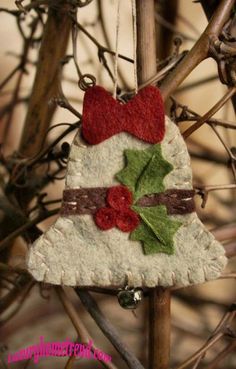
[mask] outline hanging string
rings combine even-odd
[[[138,86],[137,67],[137,26],[136,7],[136,0],[132,0],[132,10],[133,28],[133,51],[134,69],[134,76],[135,92],[137,95],[138,90]]]
[[[114,89],[113,96],[116,100],[117,94],[118,74],[118,53],[119,39],[120,21],[120,0],[116,0],[117,2],[117,9],[116,26],[116,37],[115,54],[114,72]]]
[[[137,41],[136,10],[136,0],[131,0],[132,2],[132,9],[133,31],[133,49],[134,71],[134,78],[135,92],[137,95],[138,89],[137,66]],[[120,1],[122,0],[116,0],[117,2],[117,7],[116,28],[116,38],[115,53],[114,74],[114,89],[113,96],[116,100],[117,95],[118,75],[118,52],[119,44],[120,22]]]

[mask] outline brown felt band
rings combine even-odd
[[[95,188],[69,189],[63,191],[63,199],[60,213],[62,216],[91,214],[92,215],[100,208],[107,206],[106,200],[106,196],[108,188],[102,187]],[[195,191],[191,190],[172,189],[161,193],[145,196],[138,200],[138,201],[135,205],[146,207],[161,205],[165,205],[167,209],[167,213],[170,215],[177,214],[187,214],[195,211],[195,204],[193,198]]]
[[[195,211],[195,204],[193,198],[195,191],[191,190],[172,189],[161,193],[145,196],[138,200],[137,205],[143,207],[148,207],[160,205],[165,205],[167,209],[167,213],[171,215],[172,214],[183,214],[190,213]]]

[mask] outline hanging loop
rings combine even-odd
[[[84,74],[84,76],[83,74],[79,80],[78,85],[81,90],[86,91],[87,89],[96,85],[96,79],[93,75],[89,74]]]

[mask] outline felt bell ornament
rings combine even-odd
[[[60,215],[56,221],[30,248],[27,261],[28,269],[36,280],[58,285],[79,286],[97,286],[119,288],[129,287],[184,286],[201,283],[218,278],[227,263],[223,247],[203,225],[195,212],[192,183],[192,173],[187,148],[178,128],[164,113],[163,102],[158,88],[150,86],[141,89],[131,100],[124,104],[115,99],[101,86],[93,86],[87,89],[84,96],[82,125],[75,137],[71,146],[68,162],[65,187]],[[126,296],[119,294],[123,304],[127,303]]]

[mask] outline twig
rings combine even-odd
[[[236,184],[229,184],[227,185],[220,185],[204,186],[206,185],[202,186],[200,185],[193,186],[197,189],[198,189],[210,192],[211,191],[221,190],[230,189],[236,189]]]
[[[46,25],[45,24],[44,32],[39,55],[39,60],[36,75],[29,103],[29,106],[25,122],[20,145],[20,152],[26,156],[32,156],[41,148],[42,144],[45,140],[45,134],[48,128],[50,121],[56,107],[48,104],[55,93],[57,86],[57,82],[59,67],[61,61],[65,54],[71,27],[71,20],[68,14],[70,7],[61,5],[55,9],[50,8]],[[58,41],[58,35],[60,35],[60,39]]]
[[[147,79],[142,83],[140,83],[138,88],[141,89],[151,84],[156,84],[157,82],[162,80],[170,70],[174,69],[179,62],[183,59],[186,54],[186,52],[184,52],[172,58],[168,64],[156,73],[156,70],[154,74],[154,75]],[[132,93],[134,93],[134,90],[132,90]]]
[[[183,134],[184,139],[187,139],[192,133],[198,129],[208,120],[219,110],[220,110],[229,99],[234,95],[236,91],[236,87],[231,87],[227,92],[209,111],[205,114],[194,124],[186,130]]]
[[[211,19],[207,27],[199,39],[190,51],[179,65],[175,68],[173,72],[169,74],[162,84],[160,88],[164,99],[165,100],[174,92],[181,83],[201,61],[208,57],[212,36],[218,36],[220,33],[231,12],[231,10],[235,4],[235,0],[222,0],[219,5]]]
[[[198,153],[193,151],[194,150],[189,150],[189,155],[190,153],[191,158],[196,159],[198,159],[204,161],[212,162],[215,164],[217,164],[227,166],[228,164],[228,160],[225,158],[220,156],[218,157],[213,154],[211,154],[207,152],[202,152]]]
[[[211,127],[217,136],[224,147],[228,154],[230,159],[230,163],[233,174],[236,183],[236,157],[232,152],[230,148],[228,146],[224,141],[224,140],[221,136],[217,130],[214,126],[215,125],[211,125]]]
[[[52,216],[58,214],[59,208],[57,209],[50,210],[45,213],[46,212],[43,212],[40,214],[34,219],[27,222],[17,229],[11,233],[0,242],[0,251],[4,250],[9,244],[15,238],[23,233],[30,228],[37,224],[43,220],[47,219],[47,218]]]
[[[37,0],[33,1],[29,4],[25,6],[23,6],[23,9],[20,9],[19,12],[20,13],[27,11],[31,11],[30,10],[38,7],[42,5],[48,5],[52,2],[53,4],[53,0]]]
[[[224,312],[228,307],[228,304],[227,304],[223,302],[218,302],[217,299],[212,298],[208,297],[204,297],[199,294],[200,295],[193,295],[184,290],[176,291],[174,294],[175,299],[176,298],[193,309],[195,309],[199,307],[203,307],[207,305],[215,306],[217,304],[218,307],[223,309]]]
[[[23,98],[19,98],[13,101],[12,100],[0,109],[0,119],[4,118],[5,116],[5,115],[9,114],[10,111],[17,106],[21,104],[24,104],[28,102],[28,97],[21,97]]]
[[[11,290],[7,295],[3,296],[0,300],[0,314],[1,314],[11,306],[11,305],[18,297],[20,295],[28,288],[32,281],[32,277],[28,274],[21,274],[17,279],[17,284],[18,286],[11,289]]]
[[[199,356],[201,359],[205,353],[217,342],[225,335],[224,328],[225,327],[235,318],[235,311],[228,311],[223,317],[211,336],[205,344],[195,353],[189,358],[176,368],[177,369],[182,369],[187,368],[190,364],[196,360],[198,360]]]
[[[177,12],[179,5],[179,0],[169,2],[155,2],[155,20],[156,36],[158,40],[157,54],[156,55],[157,59],[162,60],[169,56],[171,54],[173,45],[173,38],[180,40],[180,32],[175,32],[176,28],[177,18]]]
[[[221,66],[220,59],[219,59],[218,63],[218,67],[220,78],[223,77],[223,80],[225,76],[227,78],[225,79],[224,83],[228,83],[227,73],[230,77],[231,80],[233,75],[235,74],[235,68],[234,63],[233,63],[223,70],[223,73],[222,72],[220,66]],[[203,8],[208,20],[210,20],[214,11],[215,4],[214,1],[210,0],[212,1],[199,0]],[[235,113],[236,111],[236,97],[234,94],[231,99],[234,109]],[[224,27],[225,29],[225,26],[227,30],[227,26],[229,23],[229,21],[225,23]],[[216,62],[218,57],[218,52],[216,55]],[[225,35],[224,28],[223,30],[222,34],[223,32]],[[223,60],[223,65],[225,65],[224,61]],[[232,25],[233,23],[233,18],[232,20]],[[224,76],[221,76],[222,73]]]
[[[225,250],[225,254],[227,258],[231,258],[236,256],[236,242],[234,241],[235,242],[231,242],[224,245]]]
[[[63,138],[72,131],[79,126],[79,122],[75,122],[77,123],[70,123],[72,124],[66,123],[61,123],[51,127],[47,130],[46,135],[47,135],[49,131],[54,128],[60,126],[64,125],[68,125],[69,127],[63,132],[46,147],[44,149],[42,144],[40,150],[33,157],[26,160],[24,158],[23,163],[20,163],[20,168],[17,168],[20,170],[17,170],[15,175],[12,173],[11,183],[16,183],[18,179],[20,179],[22,175],[23,175],[25,170],[32,168],[41,161],[42,161],[43,157],[49,153],[62,139]],[[24,164],[23,166],[21,165]]]
[[[194,32],[197,37],[199,37],[200,33],[198,29],[191,21],[192,20],[187,18],[188,15],[186,13],[186,16],[179,13],[177,13],[177,17],[183,24],[187,25],[189,29],[190,29]]]
[[[196,39],[183,32],[179,31],[177,27],[173,26],[173,24],[165,19],[157,13],[155,15],[156,22],[163,26],[164,27],[169,30],[174,34],[178,35],[179,36],[185,40],[191,41],[194,42],[196,41]],[[169,10],[169,5],[168,7],[168,12]]]
[[[9,131],[14,112],[14,108],[18,99],[19,94],[24,74],[26,73],[25,68],[29,51],[32,44],[33,37],[37,29],[37,27],[39,20],[37,17],[32,23],[31,26],[30,36],[26,38],[24,38],[24,45],[20,63],[19,66],[19,72],[12,97],[11,99],[12,109],[9,110],[9,112],[5,125],[3,140],[5,140]]]
[[[18,71],[20,68],[20,64],[16,66],[9,74],[0,84],[0,90],[4,88],[4,87]]]
[[[142,365],[134,355],[128,349],[122,341],[119,336],[116,330],[110,323],[102,313],[99,308],[96,302],[89,293],[76,288],[75,290],[81,301],[86,309],[99,327],[105,335],[110,341],[111,343],[119,353],[130,369],[145,369]]]
[[[0,327],[1,327],[5,324],[13,317],[19,312],[23,305],[26,299],[27,298],[30,291],[35,284],[35,281],[32,280],[27,287],[27,289],[25,290],[23,290],[21,297],[20,295],[20,300],[15,308],[15,309],[12,310],[7,317],[1,320],[0,321]]]
[[[88,332],[82,321],[79,317],[73,305],[70,301],[65,292],[61,286],[57,286],[56,285],[55,290],[64,308],[72,322],[82,342],[88,342],[92,338],[91,337]]]
[[[233,272],[229,273],[224,273],[218,278],[221,279],[236,279],[236,272]]]
[[[62,287],[56,285],[55,290],[64,308],[72,322],[82,342],[88,343],[90,339],[91,340],[92,340],[90,335],[79,316],[73,305],[70,301]],[[101,362],[102,365],[109,369],[117,369],[115,365],[111,362],[106,363],[102,361]],[[96,348],[96,347],[93,343],[93,348],[91,348],[92,350]]]
[[[105,53],[109,53],[113,55],[117,54],[116,53],[108,48],[103,46],[98,42],[96,38],[91,35],[80,23],[76,21],[76,19],[72,16],[71,16],[74,22],[78,28],[79,29],[97,46],[99,53],[99,55],[101,55]],[[118,54],[118,57],[127,61],[131,63],[133,63],[133,59],[132,59],[121,54]]]
[[[181,93],[189,90],[193,88],[195,88],[203,85],[204,84],[208,84],[210,82],[218,80],[218,75],[214,75],[209,77],[201,79],[200,79],[194,82],[187,83],[178,88],[175,92],[177,95],[177,93]]]
[[[76,359],[76,356],[70,356],[68,360],[64,369],[72,369],[73,367],[73,365]]]
[[[224,120],[213,118],[209,118],[211,119],[208,119],[204,122],[212,126],[213,125],[220,126],[224,128],[231,129],[235,130],[236,128],[236,124],[232,122]],[[177,123],[179,123],[189,121],[196,121],[196,117],[187,117],[183,118],[177,119]],[[180,120],[181,119],[183,120]]]
[[[13,267],[10,265],[0,262],[0,270],[11,274],[15,273],[19,274],[23,274],[28,273],[25,269],[18,267],[20,266]]]
[[[169,367],[170,353],[170,323],[171,319],[170,314],[170,303],[171,299],[170,294],[170,290],[161,288],[155,288],[150,290],[149,309],[149,369],[166,369]],[[138,75],[138,80],[139,86],[152,78],[156,73],[156,48],[155,25],[155,16],[154,14],[155,4],[154,0],[149,0],[145,1],[140,0],[136,0],[137,16],[137,53]]]
[[[225,241],[231,239],[236,238],[236,224],[232,223],[234,224],[228,224],[218,228],[212,230],[213,235],[217,238],[217,240],[221,241]]]
[[[214,369],[218,368],[219,365],[222,360],[230,353],[236,349],[236,342],[231,342],[220,352],[210,364],[209,363],[205,369]]]
[[[112,289],[108,288],[96,287],[88,287],[87,289],[86,287],[86,291],[102,294],[103,294],[111,296],[117,296],[117,290]],[[83,292],[83,287],[77,287],[77,290],[80,290],[80,288]]]
[[[199,185],[195,185],[194,188],[196,189],[197,193],[201,195],[203,200],[201,206],[203,208],[205,207],[208,199],[209,192],[213,191],[224,190],[228,189],[228,190],[232,189],[236,189],[236,184],[231,184],[227,185],[217,185],[213,186]]]
[[[201,117],[200,115],[188,107],[182,104],[171,96],[171,100],[173,101],[173,106],[171,108],[175,110],[175,114],[176,116],[174,118],[176,123],[179,123],[189,121],[196,121],[196,119]],[[210,118],[205,121],[207,124],[216,126],[220,126],[226,128],[232,129],[236,129],[236,124],[232,122],[225,120],[213,118]],[[182,112],[177,116],[176,112],[177,108],[182,108]]]

